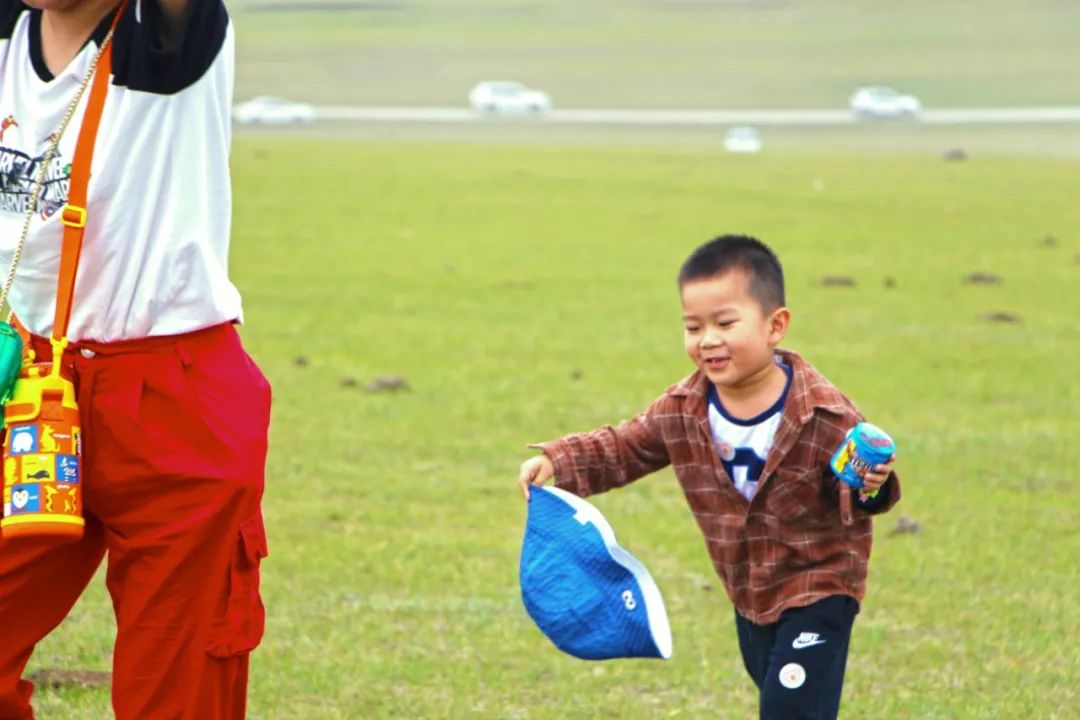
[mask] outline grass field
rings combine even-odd
[[[868,597],[856,624],[842,716],[849,718],[1067,720],[1079,707],[1080,549],[1080,391],[1072,361],[1080,352],[1080,175],[1075,161],[978,156],[963,164],[917,155],[878,156],[870,173],[863,154],[728,156],[715,149],[291,141],[248,135],[234,149],[236,212],[233,273],[247,300],[246,342],[275,385],[276,397],[266,508],[271,542],[263,583],[270,614],[267,638],[254,657],[250,717],[258,719],[417,718],[750,718],[756,705],[738,655],[730,608],[672,476],[666,472],[596,500],[627,547],[648,565],[664,592],[676,639],[673,660],[585,663],[560,655],[531,624],[517,597],[516,568],[525,508],[513,484],[525,443],[627,417],[687,372],[673,274],[688,250],[716,233],[745,230],[773,244],[786,264],[794,326],[788,340],[898,438],[905,499],[879,523]],[[39,648],[31,667],[108,669],[113,620],[101,583],[97,581],[66,623]],[[37,696],[42,719],[98,720],[106,715],[107,691],[66,689]],[[341,382],[402,374],[412,391],[371,395]],[[921,534],[889,535],[901,513],[922,524]],[[973,270],[1001,275],[1000,285],[964,284]],[[823,275],[851,275],[854,288],[822,287]],[[990,312],[1016,313],[1019,323],[988,322]]]
[[[232,2],[239,47],[238,97],[275,93],[312,102],[354,104],[463,105],[470,86],[483,79],[516,79],[546,89],[560,107],[841,107],[858,84],[890,84],[921,97],[927,107],[995,105],[1059,105],[1080,103],[1076,72],[1080,64],[1080,5],[1070,0],[975,0],[963,3],[928,0],[551,0],[386,0],[377,3],[342,0],[239,0]]]

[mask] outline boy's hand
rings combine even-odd
[[[892,456],[887,463],[874,466],[872,469],[863,476],[864,487],[860,489],[860,495],[863,499],[872,498],[886,481],[893,470],[892,465],[895,461],[895,456]]]
[[[519,473],[519,486],[525,499],[529,499],[529,485],[542,485],[552,478],[554,474],[554,467],[550,459],[545,454],[528,459],[522,464]]]

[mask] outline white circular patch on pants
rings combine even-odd
[[[798,663],[789,663],[782,667],[779,673],[779,679],[781,684],[788,689],[796,689],[802,686],[806,679],[806,673],[804,668]]]

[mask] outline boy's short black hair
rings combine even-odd
[[[722,235],[700,246],[686,260],[679,271],[678,282],[680,289],[689,282],[720,275],[735,270],[745,271],[750,281],[750,293],[767,313],[786,305],[785,298],[783,272],[780,261],[770,248],[755,238],[743,235]]]

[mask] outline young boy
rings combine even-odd
[[[780,262],[767,246],[748,236],[722,236],[696,249],[683,264],[678,279],[683,311],[685,349],[698,370],[666,391],[648,409],[630,421],[538,445],[544,454],[522,464],[518,483],[527,499],[529,484],[542,484],[554,476],[557,486],[583,497],[624,485],[671,464],[702,533],[712,561],[735,607],[736,628],[744,665],[760,692],[760,717],[769,720],[821,720],[837,717],[852,623],[864,593],[872,535],[871,515],[889,510],[900,498],[899,481],[889,464],[876,465],[853,501],[854,490],[831,474],[827,464],[848,430],[863,418],[850,400],[796,353],[777,349],[790,325]]]

